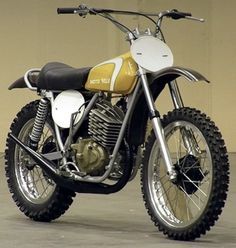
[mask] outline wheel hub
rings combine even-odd
[[[202,179],[203,181],[204,176],[200,169],[200,162],[198,158],[192,155],[187,155],[181,158],[180,158],[178,162],[174,165],[178,175],[177,174],[177,179],[176,184],[182,191],[184,190],[185,192],[189,194],[193,194],[197,191],[198,187],[201,183]]]

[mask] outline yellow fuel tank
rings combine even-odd
[[[137,69],[138,71],[137,65],[132,58],[130,53],[127,53],[120,56],[97,65],[90,70],[88,78],[85,87],[87,90],[94,91],[102,91],[115,93],[122,94],[128,94],[132,92],[136,83],[137,79]]]

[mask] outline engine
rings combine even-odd
[[[93,176],[98,176],[104,173],[105,167],[109,162],[109,157],[116,143],[122,124],[124,118],[124,114],[122,110],[117,106],[113,106],[110,102],[104,100],[101,102],[97,103],[95,108],[90,111],[89,116],[89,121],[88,130],[89,138],[83,139],[79,139],[77,143],[71,146],[75,154],[76,163],[82,173],[89,174]]]
[[[89,133],[92,139],[97,142],[104,147],[109,150],[115,146],[121,127],[124,116],[123,112],[120,108],[116,106],[112,106],[110,102],[104,101],[102,103],[98,103],[95,109],[91,110],[90,114],[89,115]]]

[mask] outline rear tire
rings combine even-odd
[[[57,186],[38,165],[33,164],[34,162],[24,151],[9,138],[8,137],[6,144],[5,156],[6,164],[5,168],[8,186],[13,199],[20,210],[28,217],[36,221],[49,222],[61,216],[69,207],[72,204],[75,193],[67,189]],[[37,111],[39,101],[34,101],[23,107],[14,120],[10,128],[11,133],[27,144]],[[55,151],[57,148],[52,120],[49,113],[46,121],[41,139],[39,143],[39,147],[38,152],[44,152]]]
[[[227,195],[229,180],[229,166],[227,152],[223,139],[218,129],[212,121],[198,110],[190,108],[181,108],[173,111],[164,116],[162,122],[166,138],[171,154],[172,160],[178,175],[176,183],[172,183],[167,175],[165,167],[153,130],[147,140],[141,171],[141,184],[144,202],[151,219],[158,228],[161,231],[170,238],[180,240],[193,240],[201,235],[206,233],[215,223],[221,213],[224,206]],[[181,128],[185,128],[194,134],[195,139],[188,150],[183,138]],[[190,154],[190,150],[195,152],[195,154]]]

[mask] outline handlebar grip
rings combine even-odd
[[[77,8],[58,8],[57,11],[58,14],[74,14],[76,12]]]
[[[168,16],[166,17],[169,17],[175,20],[177,20],[183,18],[192,16],[192,14],[187,12],[181,12],[175,9],[174,9],[166,15]]]

